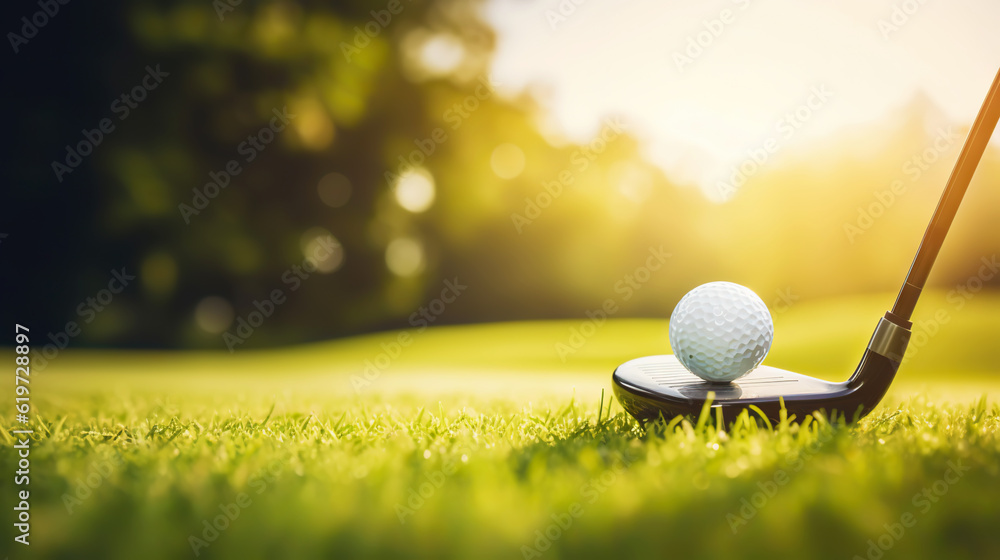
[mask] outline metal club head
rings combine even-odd
[[[732,422],[742,411],[754,405],[773,422],[779,421],[782,399],[788,415],[800,418],[817,411],[844,416],[849,420],[862,417],[871,411],[885,394],[897,371],[910,336],[908,329],[883,318],[879,323],[858,367],[850,379],[844,382],[831,382],[768,366],[760,366],[744,377],[730,383],[713,383],[705,381],[686,370],[674,355],[649,356],[628,361],[617,368],[612,376],[615,395],[626,411],[641,421],[651,420],[662,416],[668,419],[678,415],[698,415],[712,394],[711,409],[721,408],[725,423]]]

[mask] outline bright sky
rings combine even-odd
[[[826,136],[848,125],[881,120],[922,92],[955,123],[970,124],[1000,66],[1000,0],[715,0],[682,2],[678,0],[574,0],[493,0],[487,5],[486,16],[499,35],[491,78],[510,93],[528,89],[538,94],[546,111],[541,128],[585,142],[601,127],[601,119],[614,113],[626,117],[633,133],[643,139],[648,158],[676,178],[706,185],[716,180],[720,169],[731,169],[768,138],[777,138],[782,148]],[[778,133],[782,116],[809,100],[812,88],[821,86],[833,94],[826,102],[813,97],[814,112],[792,134]],[[688,51],[689,40],[703,44]]]

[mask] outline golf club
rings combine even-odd
[[[832,415],[841,414],[849,421],[858,419],[871,412],[883,397],[894,378],[910,338],[911,316],[944,239],[1000,116],[1000,73],[998,73],[976,118],[932,217],[894,305],[879,321],[854,374],[845,382],[829,382],[812,377],[763,365],[736,381],[729,383],[709,383],[692,374],[672,355],[649,356],[628,361],[617,368],[612,375],[614,392],[624,409],[641,422],[662,416],[669,419],[677,415],[698,415],[711,396],[711,409],[721,409],[724,420],[728,425],[745,409],[758,411],[772,421],[778,421],[783,402],[788,415],[795,415],[800,419],[821,409]]]

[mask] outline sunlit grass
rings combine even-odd
[[[1000,407],[980,401],[962,405],[937,405],[920,399],[881,409],[855,427],[832,423],[819,416],[766,429],[743,417],[727,431],[719,431],[709,417],[641,427],[615,405],[592,400],[556,400],[528,406],[512,400],[449,398],[424,407],[410,399],[302,400],[259,403],[92,398],[64,407],[47,407],[36,429],[41,435],[32,452],[33,553],[50,558],[185,558],[192,554],[192,536],[203,539],[202,558],[327,558],[332,557],[519,558],[532,548],[548,558],[660,557],[666,547],[679,557],[770,557],[851,558],[909,511],[918,522],[893,544],[894,555],[917,558],[987,558],[1000,552],[993,530],[1000,446]],[[239,512],[224,531],[205,533],[205,524],[228,512]],[[4,443],[3,469],[15,469],[10,438]],[[914,498],[944,478],[932,500]],[[11,527],[3,527],[5,542],[11,542]]]
[[[187,558],[198,548],[199,558],[537,558],[600,558],[725,557],[864,558],[879,539],[892,548],[885,556],[913,558],[988,558],[1000,553],[994,534],[995,496],[1000,490],[1000,406],[982,396],[996,392],[995,367],[981,338],[995,320],[1000,300],[982,294],[973,306],[948,310],[951,320],[903,368],[886,401],[856,427],[818,416],[781,423],[770,430],[746,417],[721,431],[710,415],[642,427],[610,399],[610,370],[622,360],[666,351],[666,320],[610,320],[563,362],[555,349],[580,321],[447,327],[412,333],[413,341],[369,384],[355,390],[351,381],[397,332],[267,352],[152,354],[129,352],[68,353],[32,376],[34,442],[31,453],[32,555],[41,558]],[[841,379],[849,375],[887,298],[876,296],[823,304],[800,304],[776,316],[777,340],[768,364]],[[6,436],[0,448],[0,470],[16,471],[12,437]],[[933,295],[921,304],[933,311],[947,301]],[[914,522],[897,538],[894,531],[908,513]],[[5,524],[0,535],[11,544],[14,528]],[[206,529],[206,522],[227,525],[226,530]]]

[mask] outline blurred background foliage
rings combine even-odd
[[[367,43],[359,36],[389,2],[245,1],[234,6],[206,1],[108,1],[93,10],[64,10],[39,39],[5,61],[7,107],[15,126],[7,138],[2,224],[11,233],[0,249],[11,295],[5,312],[50,333],[79,318],[76,307],[108,284],[111,270],[123,267],[139,278],[84,327],[75,343],[97,346],[223,348],[221,335],[278,287],[288,296],[245,346],[279,345],[407,326],[411,314],[439,294],[445,279],[457,279],[469,289],[437,319],[437,324],[583,316],[611,296],[622,304],[621,316],[666,317],[680,296],[699,283],[723,279],[748,285],[771,306],[785,293],[802,300],[897,289],[965,136],[912,181],[904,166],[951,123],[922,96],[880,122],[863,124],[802,149],[781,151],[725,204],[710,202],[695,185],[677,183],[643,158],[640,141],[629,135],[613,140],[582,169],[579,146],[540,132],[543,117],[532,93],[507,94],[489,79],[494,36],[477,1],[408,2]],[[962,284],[999,250],[1000,154],[990,146],[931,281],[940,289]],[[111,101],[139,84],[149,64],[170,74],[63,182],[56,181],[50,163],[111,113]],[[232,159],[242,159],[237,147],[285,106],[296,118],[188,224],[179,209]],[[660,246],[672,257],[626,302],[614,288]],[[513,218],[567,170],[573,183],[519,233]],[[844,231],[899,178],[907,189],[853,238]],[[337,247],[293,293],[283,278],[331,237]],[[406,173],[400,158],[423,160]],[[413,156],[420,145],[434,147],[432,154]],[[25,6],[8,6],[16,22]],[[433,141],[438,128],[448,139]]]

